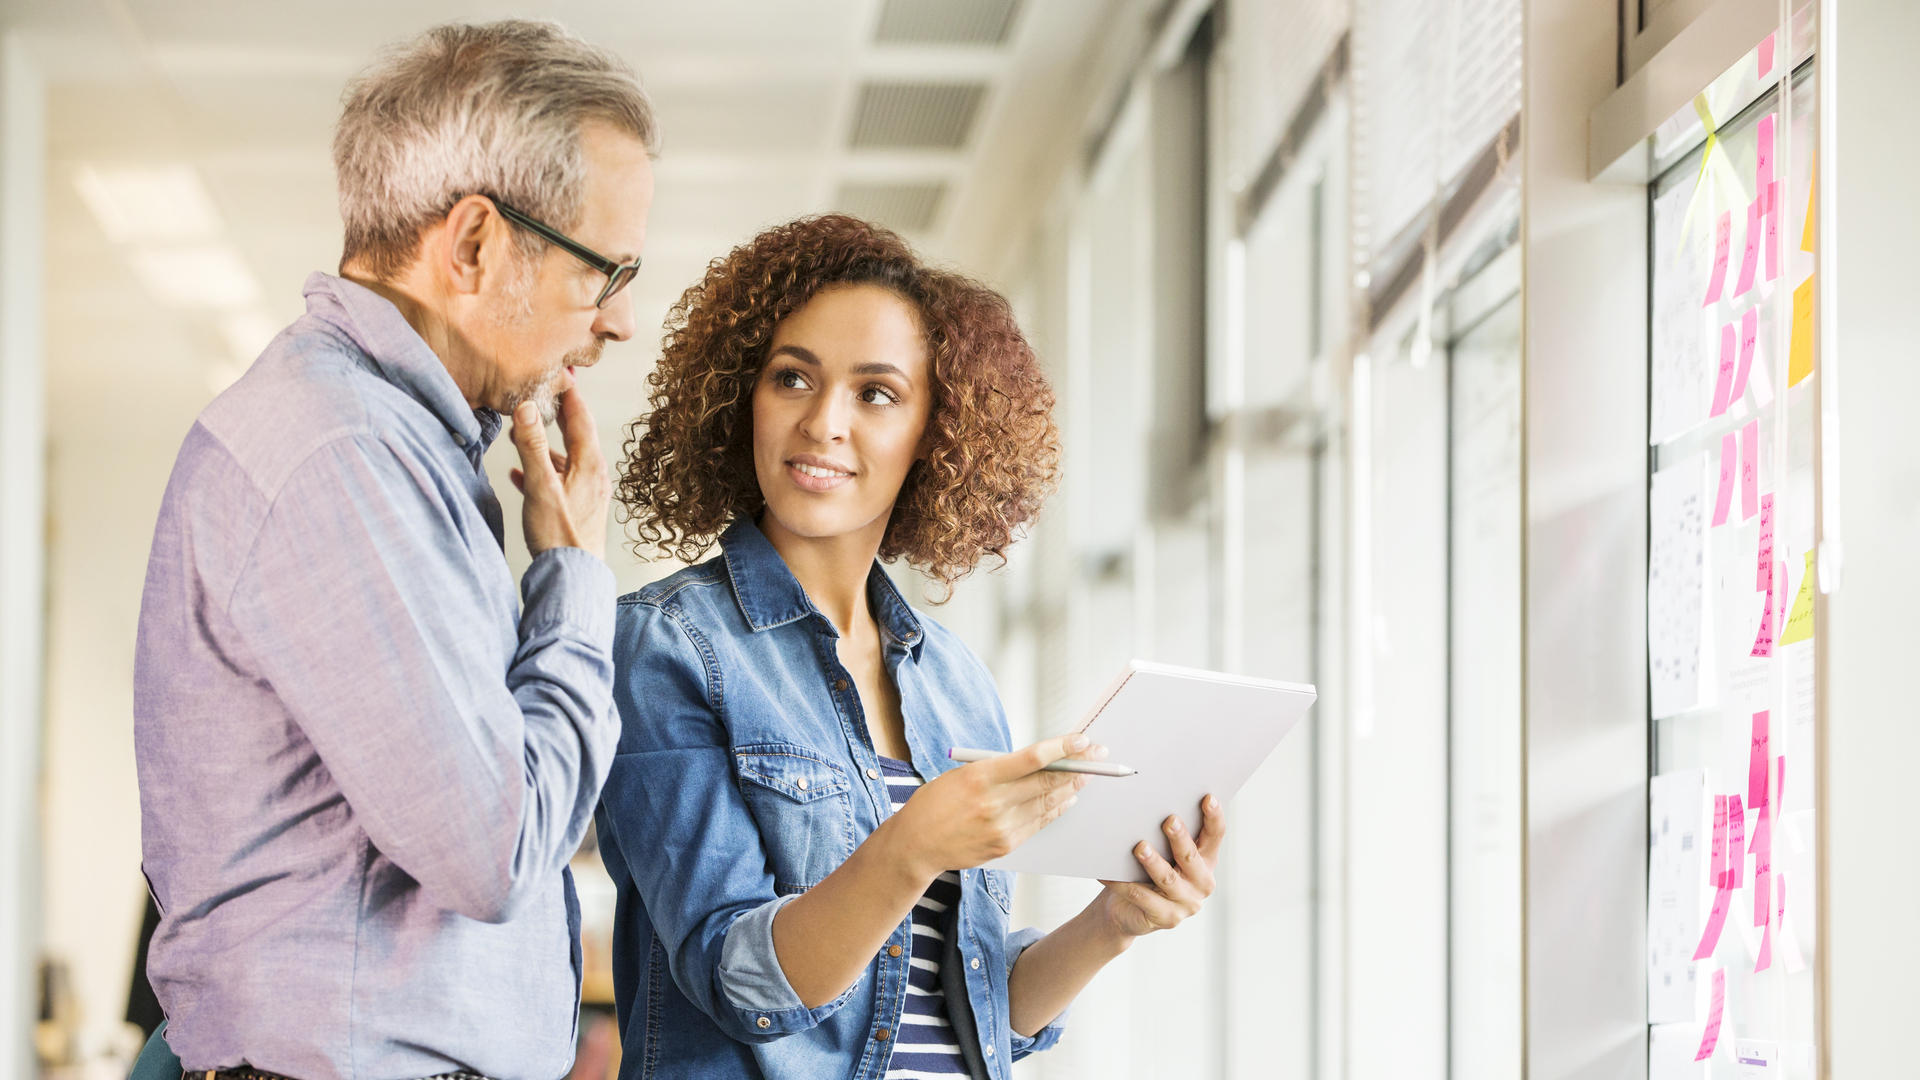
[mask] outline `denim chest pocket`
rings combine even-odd
[[[778,894],[802,893],[820,882],[851,855],[854,845],[852,786],[845,769],[813,750],[792,744],[757,744],[734,748],[743,796],[758,825]]]
[[[1011,897],[1014,880],[1014,873],[1010,871],[994,870],[982,870],[982,876],[985,880],[986,890],[995,901],[1003,914],[1010,914],[1011,906]]]

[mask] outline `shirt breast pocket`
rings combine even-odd
[[[792,744],[759,744],[734,748],[744,798],[758,826],[779,894],[801,893],[817,884],[851,855],[855,840],[851,782],[845,769],[815,751]]]

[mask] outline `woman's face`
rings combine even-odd
[[[919,454],[930,410],[929,358],[917,309],[891,291],[871,284],[827,288],[776,326],[767,363],[752,395],[754,463],[769,519],[764,526],[804,538],[823,539],[870,531],[877,546],[906,475]]]

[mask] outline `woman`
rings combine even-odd
[[[1111,882],[1084,911],[1051,934],[1007,931],[1012,874],[976,868],[1016,847],[1070,805],[1086,777],[1037,770],[1062,756],[1104,754],[1077,735],[963,767],[946,759],[948,747],[1008,748],[1007,724],[988,672],[957,638],[909,608],[876,561],[903,557],[949,588],[985,555],[1001,555],[1052,483],[1058,459],[1050,391],[1003,298],[976,283],[920,264],[895,234],[834,214],[771,229],[716,263],[673,311],[647,414],[631,427],[618,493],[644,544],[692,562],[717,542],[723,554],[622,599],[616,621],[616,697],[625,729],[598,815],[603,856],[619,890],[614,969],[626,1077],[1008,1077],[1010,1061],[1057,1042],[1065,1008],[1090,978],[1138,937],[1189,918],[1210,892],[1225,818],[1209,797],[1198,838],[1167,819],[1173,866],[1142,843],[1135,852],[1154,885]]]

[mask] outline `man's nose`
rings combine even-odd
[[[632,303],[630,285],[608,299],[598,311],[592,327],[595,336],[604,340],[623,342],[629,340],[635,332],[636,324]]]

